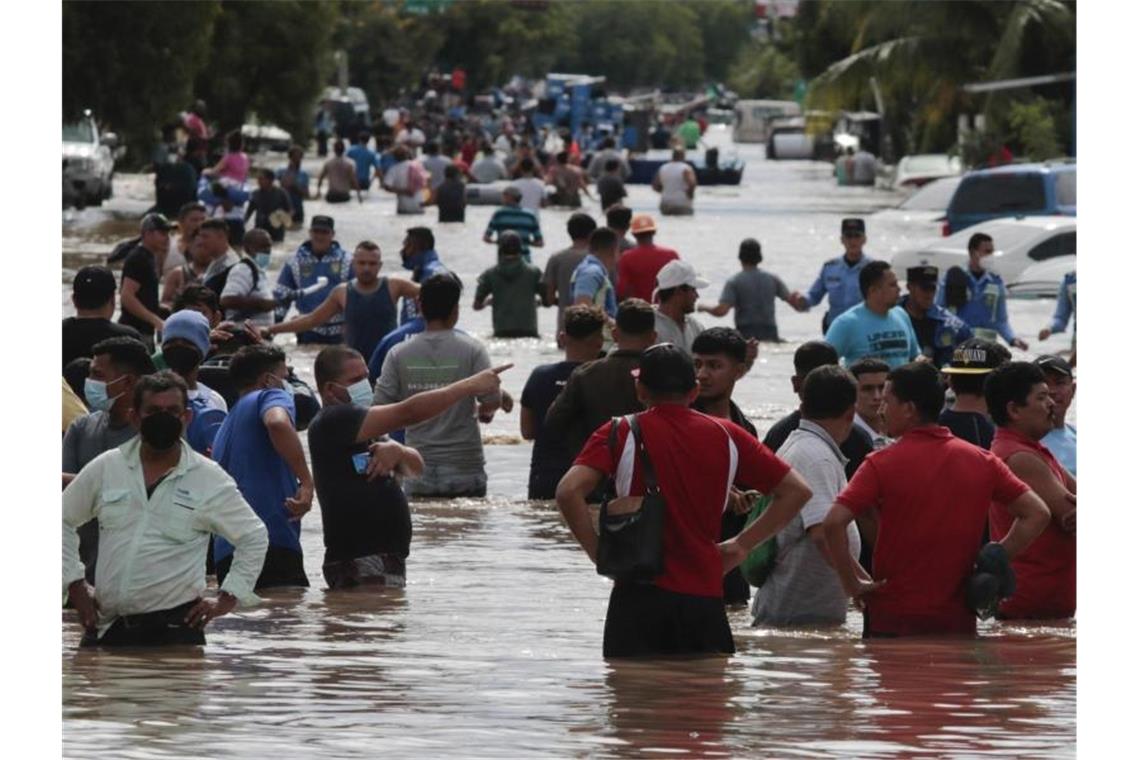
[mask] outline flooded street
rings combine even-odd
[[[977,640],[861,641],[861,616],[853,611],[840,631],[754,629],[744,608],[729,612],[738,651],[732,658],[608,663],[601,658],[603,621],[611,582],[597,575],[551,504],[525,501],[530,446],[519,437],[518,409],[486,426],[487,499],[412,502],[413,536],[406,589],[357,592],[323,590],[320,514],[316,505],[303,521],[302,540],[311,589],[267,592],[261,605],[214,622],[203,650],[133,654],[77,650],[81,631],[68,612],[63,615],[63,738],[66,757],[325,757],[454,755],[468,757],[665,755],[851,757],[1074,756],[1076,740],[1076,627],[982,625]],[[762,241],[765,268],[780,275],[791,289],[806,291],[826,259],[840,254],[839,223],[843,216],[866,216],[869,255],[899,243],[897,231],[877,230],[870,213],[897,203],[901,196],[868,188],[836,187],[827,163],[764,162],[762,146],[738,147],[748,166],[740,187],[699,187],[694,218],[660,217],[649,186],[629,186],[631,208],[657,216],[659,244],[675,248],[713,283],[701,300],[714,303],[726,278],[738,270],[737,245],[746,236]],[[561,359],[553,338],[554,309],[539,312],[541,339],[491,340],[491,310],[471,311],[476,276],[495,261],[495,248],[480,241],[493,206],[469,206],[466,224],[438,225],[434,208],[422,217],[396,217],[394,197],[374,189],[363,205],[307,202],[306,217],[327,212],[336,218],[338,240],[348,249],[367,237],[381,244],[385,274],[404,274],[398,252],[405,228],[424,222],[434,229],[440,258],[465,281],[459,327],[486,340],[493,363],[515,362],[503,384],[517,399],[533,366]],[[70,280],[78,266],[101,262],[116,241],[131,236],[152,196],[151,177],[123,174],[104,208],[64,212],[62,306],[70,314]],[[765,348],[733,397],[762,433],[793,408],[792,353],[801,342],[818,337],[823,305],[801,315],[782,304],[776,307],[784,344]],[[1053,312],[1054,301],[1010,302],[1010,323],[1039,353],[1068,347],[1069,334],[1034,340]],[[533,250],[537,266],[569,243],[564,226],[570,211],[547,209],[540,214],[547,247]],[[297,348],[289,335],[283,341],[298,373],[311,384],[315,348]],[[271,279],[305,234],[292,231],[274,251]],[[706,327],[733,322],[699,315]],[[584,210],[599,217],[597,202],[586,201]]]

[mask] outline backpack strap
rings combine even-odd
[[[627,417],[630,425],[630,433],[633,437],[636,450],[642,466],[642,472],[646,495],[659,492],[659,484],[656,473],[651,460],[648,455],[638,420],[638,414],[634,414]]]

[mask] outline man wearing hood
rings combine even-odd
[[[313,217],[310,228],[310,239],[301,245],[281,270],[274,293],[280,304],[276,312],[277,321],[284,319],[289,303],[294,301],[298,312],[302,315],[310,313],[322,304],[337,285],[350,279],[351,271],[351,257],[334,238],[335,233],[333,217],[318,215]],[[344,323],[343,315],[337,315],[324,324],[298,334],[297,343],[333,344],[342,342]],[[326,278],[326,284],[313,292],[303,293],[302,291],[316,284],[320,277]]]
[[[487,269],[479,276],[473,307],[477,311],[485,308],[487,299],[491,298],[494,336],[502,338],[525,337],[538,337],[537,320],[537,303],[548,306],[541,270],[522,259],[522,242],[520,237],[512,231],[505,231],[499,236],[498,247],[499,260],[496,265]]]
[[[412,272],[412,281],[418,285],[435,274],[447,271],[434,248],[435,241],[433,233],[429,228],[420,226],[407,229],[400,253],[404,268]],[[419,309],[414,298],[404,297],[399,321],[402,326],[419,316]]]

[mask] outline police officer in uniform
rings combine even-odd
[[[866,241],[864,220],[860,218],[844,218],[841,223],[841,241],[845,249],[844,256],[831,259],[824,263],[819,276],[806,295],[798,294],[796,308],[803,312],[820,303],[825,294],[829,297],[829,306],[822,323],[822,330],[825,335],[833,319],[863,300],[859,285],[859,276],[862,269],[873,260],[862,252]]]
[[[995,247],[992,237],[984,233],[974,233],[967,243],[969,259],[966,282],[967,290],[965,303],[952,311],[973,330],[975,336],[993,340],[992,334],[1000,335],[1010,346],[1028,351],[1028,344],[1015,335],[1009,323],[1006,302],[1006,288],[1001,276],[991,270]],[[946,279],[943,279],[934,303],[942,307],[947,307]]]
[[[950,361],[955,347],[973,336],[972,330],[963,321],[943,307],[934,304],[939,272],[937,267],[927,265],[911,267],[906,270],[907,294],[902,296],[898,307],[909,317],[924,356],[932,360],[935,366],[940,368]]]

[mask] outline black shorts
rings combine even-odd
[[[266,588],[285,586],[295,586],[306,587],[310,585],[304,570],[302,554],[282,547],[269,546],[262,569],[254,588],[258,590]],[[217,561],[215,566],[217,579],[219,586],[223,583],[232,563],[233,555],[231,554],[223,559]]]
[[[614,584],[605,621],[603,657],[622,657],[709,654],[733,654],[735,649],[723,599],[675,593],[647,584]]]

